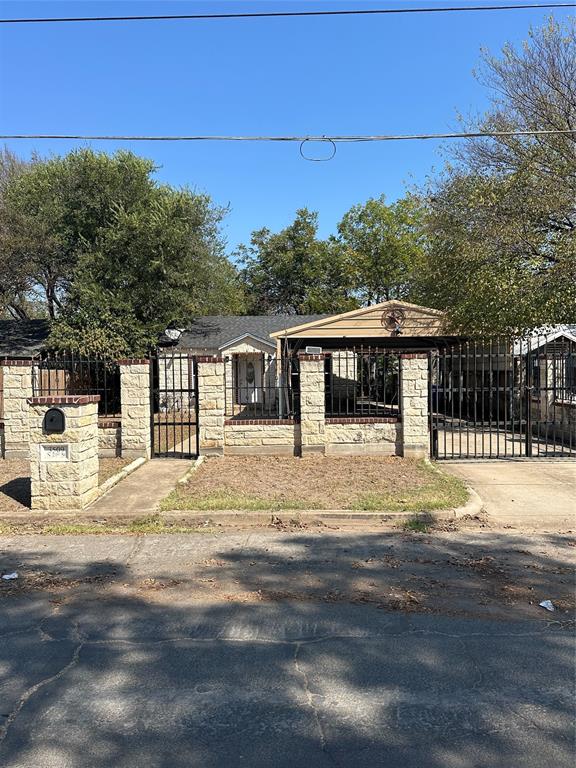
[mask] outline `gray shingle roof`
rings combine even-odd
[[[271,315],[249,316],[207,316],[196,319],[182,334],[178,342],[179,347],[186,348],[217,349],[228,342],[247,333],[268,341],[270,333],[328,317],[329,315],[319,315]]]
[[[31,357],[43,349],[50,330],[48,320],[37,319],[25,321],[9,320],[0,320],[0,357],[24,358]]]

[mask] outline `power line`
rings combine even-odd
[[[480,6],[432,7],[371,9],[293,11],[248,12],[236,13],[193,14],[174,14],[119,16],[69,17],[29,18],[0,19],[0,24],[56,23],[69,22],[94,22],[172,20],[203,20],[257,18],[302,17],[369,15],[464,12],[539,9],[551,9],[572,8],[576,7],[575,2],[559,3],[532,3]]]
[[[208,141],[229,142],[317,142],[339,143],[426,140],[459,139],[489,137],[565,135],[576,135],[576,129],[537,129],[535,130],[485,131],[454,133],[359,135],[323,135],[319,136],[309,135],[246,136],[238,135],[93,135],[67,134],[0,134],[0,140],[75,140],[98,141],[121,141],[194,142]]]

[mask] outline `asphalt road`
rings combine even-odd
[[[515,535],[498,543],[494,533],[426,536],[291,533],[283,532],[209,536],[123,537],[16,537],[4,540],[1,570],[18,569],[20,579],[0,586],[0,764],[5,768],[227,768],[234,766],[286,768],[335,768],[370,766],[393,768],[524,768],[573,766],[574,666],[573,614],[558,611],[550,615],[527,600],[520,578],[530,563],[536,566],[537,595],[563,585],[575,551],[569,538],[543,537],[522,541]],[[444,584],[437,593],[413,586],[416,569]],[[376,586],[372,598],[357,580],[369,578]],[[440,596],[443,591],[456,598],[454,612]],[[520,591],[498,593],[503,583]]]

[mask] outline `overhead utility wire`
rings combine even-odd
[[[202,20],[255,18],[340,16],[363,15],[381,15],[427,13],[465,12],[535,9],[551,9],[572,8],[576,7],[576,3],[525,3],[521,4],[437,7],[366,9],[332,10],[298,11],[245,12],[235,13],[189,14],[173,14],[117,16],[69,17],[26,18],[0,19],[0,24],[52,23],[67,22],[99,22],[122,21],[175,20]]]
[[[519,136],[570,135],[576,134],[576,129],[485,131],[456,133],[360,135],[324,135],[320,136],[308,135],[266,136],[218,135],[93,135],[67,134],[0,134],[0,140],[72,140],[105,141],[165,141],[170,142],[183,141],[187,142],[200,141],[220,141],[277,142],[305,142],[312,141],[337,143],[398,141],[413,140],[458,139],[469,138]]]

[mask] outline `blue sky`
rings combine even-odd
[[[502,12],[389,16],[202,21],[122,22],[95,24],[9,25],[0,26],[0,133],[263,134],[336,134],[440,132],[457,128],[456,112],[475,113],[486,108],[486,93],[471,76],[482,45],[496,52],[507,41],[518,42],[525,38],[530,25],[540,25],[551,11],[519,10]],[[247,242],[252,230],[266,225],[275,231],[290,223],[298,206],[320,211],[320,235],[328,235],[349,206],[384,193],[390,201],[402,195],[406,184],[421,181],[432,168],[443,165],[439,142],[340,145],[332,162],[313,163],[302,160],[295,144],[117,144],[92,142],[94,149],[129,148],[156,161],[159,180],[208,192],[218,204],[231,206],[224,228],[231,252],[238,242]],[[310,2],[192,2],[185,0],[39,2],[4,0],[0,5],[2,17],[206,12],[435,5],[428,0],[408,4],[399,0],[363,2],[329,0]],[[64,153],[81,142],[7,142],[19,155]],[[570,10],[555,11],[556,18],[565,18]]]

